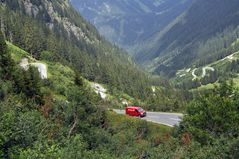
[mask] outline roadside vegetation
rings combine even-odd
[[[12,58],[10,52],[20,49],[5,44],[3,36],[0,37],[0,47],[1,51],[0,60],[1,67],[0,72],[1,81],[0,94],[0,158],[20,158],[24,159],[29,158],[46,158],[100,158],[104,159],[121,158],[153,158],[231,158],[238,158],[238,149],[239,145],[238,132],[239,123],[238,108],[238,93],[231,84],[224,83],[217,88],[213,93],[201,97],[191,102],[187,108],[185,117],[179,127],[173,128],[155,124],[107,111],[106,103],[101,100],[88,86],[84,81],[80,74],[59,63],[44,61],[48,64],[49,78],[44,80],[41,79],[37,70],[32,68],[27,71],[22,70]],[[30,56],[25,52],[23,56]],[[14,59],[19,59],[17,54]]]
[[[129,57],[120,49],[112,45],[99,35],[94,27],[88,23],[63,0],[53,1],[42,1],[34,0],[26,1],[0,1],[1,23],[0,42],[0,158],[41,159],[70,159],[74,158],[93,159],[110,159],[114,158],[125,159],[180,159],[188,158],[203,159],[230,159],[239,158],[239,115],[238,66],[239,62],[237,53],[239,46],[238,39],[230,34],[231,39],[227,49],[223,49],[223,43],[227,38],[226,34],[220,44],[220,52],[213,58],[202,58],[195,61],[195,72],[196,76],[204,75],[202,68],[211,66],[216,71],[208,70],[206,76],[192,80],[192,69],[184,69],[174,81],[162,76],[152,76],[139,69]],[[109,110],[113,108],[123,108],[125,99],[130,105],[139,105],[148,110],[156,111],[183,112],[185,116],[179,126],[172,128],[117,114]],[[19,65],[23,58],[27,58],[30,63],[39,62],[47,65],[47,78],[42,79],[37,68],[29,65],[29,69],[23,69]],[[109,97],[104,100],[91,87],[90,83],[99,83],[106,88]],[[36,17],[24,7],[28,4],[39,8],[39,13]],[[210,40],[200,47],[202,49],[206,45],[212,46],[214,39]],[[50,14],[47,5],[53,5],[54,16]],[[79,28],[81,35],[75,34],[74,28]],[[238,33],[239,28],[235,28],[228,33]],[[203,54],[211,52],[213,48],[209,47]],[[52,30],[47,26],[48,22],[52,22]],[[67,23],[69,27],[64,27]],[[73,32],[68,31],[73,28]],[[177,68],[172,68],[174,72]],[[226,59],[221,61],[222,57]]]

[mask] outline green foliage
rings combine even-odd
[[[110,143],[110,151],[117,155],[117,157],[122,158],[124,158],[124,156],[129,156],[129,158],[139,158],[147,155],[153,148],[158,146],[158,144],[163,144],[161,143],[167,142],[168,138],[167,136],[169,135],[171,130],[168,127],[164,126],[158,126],[157,124],[147,123],[146,121],[142,121],[131,117],[127,117],[113,113],[109,112],[111,113],[107,114],[107,119],[105,124],[108,132],[108,136],[111,136]]]
[[[49,61],[57,61],[69,66],[74,70],[80,72],[82,76],[91,81],[96,81],[96,82],[109,85],[111,90],[116,89],[126,93],[136,98],[146,98],[149,91],[150,82],[147,76],[144,72],[139,70],[124,51],[112,45],[101,37],[97,32],[95,28],[85,21],[72,7],[61,0],[57,1],[51,1],[55,15],[61,20],[56,22],[56,19],[52,19],[48,13],[48,9],[43,4],[48,2],[39,2],[31,1],[34,6],[39,7],[39,11],[37,15],[32,15],[25,9],[23,1],[18,0],[16,6],[16,2],[12,1],[4,2],[6,3],[6,7],[1,6],[0,11],[2,14],[1,24],[4,25],[4,34],[10,42],[24,49],[37,59],[41,59]],[[62,19],[67,19],[71,25],[79,28],[84,36],[81,35],[65,28],[63,23],[66,22]],[[52,29],[49,29],[48,24],[52,22]],[[36,4],[41,4],[41,7],[40,7]]]
[[[232,85],[230,85],[225,82],[218,87],[213,94],[206,95],[199,98],[192,102],[187,108],[187,114],[184,118],[182,123],[180,126],[180,132],[187,132],[191,133],[196,140],[204,144],[210,143],[221,136],[229,138],[233,138],[237,136],[239,131],[238,129],[239,127],[238,122],[239,124],[238,105],[238,94],[237,90],[234,90]]]
[[[41,88],[43,84],[38,71],[37,68],[32,67],[28,67],[30,68],[26,71],[20,68],[16,68],[14,71],[13,77],[14,81],[14,88],[13,88],[16,93],[24,93],[27,98],[30,98],[36,101],[37,103],[42,104],[42,97]]]
[[[53,144],[49,143],[45,142],[47,143],[36,143],[33,148],[31,148],[24,150],[21,151],[19,156],[15,156],[21,159],[45,159],[50,158],[55,159],[60,158],[60,149],[58,145],[57,144]]]
[[[80,73],[75,71],[75,84],[79,86],[83,86],[84,83],[82,82],[84,82],[82,76],[81,77]]]
[[[165,87],[159,87],[154,96],[151,90],[151,83],[158,84],[158,79],[150,81],[143,72],[137,70],[133,63],[118,49],[113,47],[99,36],[91,25],[84,22],[74,10],[68,10],[66,5],[61,0],[52,2],[54,8],[60,16],[71,17],[70,21],[75,25],[80,26],[89,39],[97,43],[88,43],[83,39],[78,39],[74,36],[68,36],[62,25],[54,23],[53,29],[49,30],[44,24],[49,20],[44,9],[35,17],[38,21],[34,20],[26,14],[25,9],[21,10],[21,5],[15,1],[6,1],[8,9],[1,6],[0,10],[3,14],[1,21],[4,25],[5,35],[8,39],[29,51],[34,57],[44,59],[48,65],[49,79],[41,80],[37,70],[30,67],[28,71],[21,70],[12,60],[10,55],[16,51],[17,55],[12,57],[17,61],[25,56],[26,52],[22,52],[15,46],[10,46],[10,54],[2,37],[0,39],[1,53],[0,60],[6,64],[1,68],[0,105],[0,158],[123,158],[231,158],[238,158],[238,93],[233,87],[225,83],[218,88],[213,93],[191,103],[187,109],[187,113],[178,130],[177,138],[173,138],[171,134],[171,128],[150,123],[134,118],[107,112],[104,103],[89,88],[85,83],[82,76],[111,86],[111,92],[115,89],[136,97],[144,99],[155,109],[168,110],[162,105],[167,104],[172,109],[179,109],[183,103],[180,99],[189,98],[182,96],[180,91],[171,88],[170,84],[164,81]],[[33,4],[38,5],[44,3],[39,1],[31,0]],[[156,104],[161,101],[161,105],[158,109]],[[129,98],[126,94],[123,98]],[[161,97],[161,93],[166,96]]]
[[[238,41],[239,35],[239,22],[237,18],[238,5],[239,5],[238,1],[234,0],[229,2],[225,0],[214,2],[215,1],[196,0],[189,9],[185,11],[182,15],[177,18],[169,25],[143,42],[147,44],[139,46],[139,50],[143,50],[136,55],[136,58],[142,66],[146,66],[146,68],[150,68],[154,73],[171,77],[175,77],[175,73],[179,70],[186,68],[197,68],[206,66],[216,61],[221,60],[230,55],[237,52],[239,49]],[[226,64],[230,66],[226,70],[221,68],[215,69],[219,72],[210,75],[210,78],[206,77],[202,82],[204,84],[215,82],[218,77],[227,76],[229,72],[234,72],[230,67],[231,64]],[[191,84],[190,80],[185,81],[184,88],[189,82],[189,88]],[[194,88],[198,84],[193,83]],[[232,67],[237,68],[234,63]],[[228,61],[227,59],[223,61]]]
[[[187,100],[188,101],[190,99],[190,95],[189,92],[177,89],[175,89],[171,86],[167,87],[157,87],[156,86],[155,91],[150,97],[149,95],[147,99],[144,107],[145,108],[148,110],[157,111],[162,111],[166,112],[173,111],[182,111],[184,108]]]
[[[52,52],[46,51],[42,51],[40,55],[40,59],[46,61],[52,62],[56,62],[58,57],[56,56],[58,55]]]
[[[8,49],[10,53],[13,60],[18,63],[24,58],[30,57],[29,56],[29,54],[25,51],[16,46],[9,42],[6,42],[8,47]]]
[[[35,100],[36,100],[36,102],[40,103],[42,98],[41,89],[40,91],[41,87],[41,79],[38,71],[37,68],[32,67],[31,66],[24,76],[24,82],[26,87],[25,88],[21,88],[21,90],[25,93],[27,97],[32,98]]]
[[[73,71],[69,68],[59,63],[48,62],[49,79],[42,84],[38,85],[41,80],[35,79],[39,82],[30,81],[35,78],[39,78],[39,74],[34,69],[27,72],[20,69],[14,71],[19,73],[19,78],[12,78],[27,82],[20,82],[22,88],[27,88],[29,84],[33,87],[27,91],[38,92],[39,88],[45,91],[40,91],[43,96],[39,96],[43,103],[39,103],[26,93],[15,92],[11,91],[12,88],[17,81],[12,81],[6,80],[3,89],[8,95],[0,103],[0,157],[11,158],[40,158],[44,159],[49,158],[101,158],[105,159],[116,158],[178,158],[234,158],[238,156],[237,151],[238,141],[229,135],[219,140],[214,139],[212,145],[207,145],[203,146],[194,141],[192,142],[190,137],[185,137],[181,140],[171,137],[171,128],[154,124],[135,118],[127,117],[110,112],[106,112],[105,107],[100,105],[99,98],[91,92],[85,83],[79,73]],[[224,84],[214,92],[220,97],[230,98],[236,99],[237,95],[230,97],[234,91],[230,85]],[[230,130],[238,132],[236,124],[233,130],[225,126],[225,131],[230,135]],[[230,112],[222,117],[232,120]],[[63,89],[63,93],[55,87],[61,85]],[[227,102],[228,109],[233,110],[230,102]],[[216,102],[221,103],[219,98],[215,98]],[[214,131],[221,133],[215,126]],[[222,121],[217,119],[219,125]],[[212,107],[216,111],[216,107]]]
[[[8,81],[2,81],[0,80],[1,83],[0,88],[0,99],[5,99],[3,98],[7,97],[8,94],[12,92],[13,88],[13,86],[12,82]]]
[[[44,130],[41,129],[44,124],[45,127],[49,126],[43,116],[39,112],[35,110],[29,111],[29,109],[25,106],[18,102],[22,100],[17,96],[13,96],[0,103],[0,109],[1,115],[0,113],[1,118],[0,129],[0,136],[1,144],[0,146],[3,153],[1,157],[10,157],[10,156],[18,154],[18,150],[21,146],[23,148],[33,144],[34,141],[39,139],[40,136],[44,134]],[[27,103],[33,107],[34,103],[34,102],[27,101],[30,103]]]
[[[2,32],[0,32],[0,79],[7,80],[5,79],[10,79],[12,75],[14,64],[13,59],[12,61],[11,56],[9,52],[8,51],[6,43],[4,38]]]

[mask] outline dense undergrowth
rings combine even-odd
[[[238,119],[238,94],[232,85],[225,83],[212,93],[194,101],[187,108],[187,114],[179,127],[173,129],[134,118],[118,115],[112,112],[108,112],[106,108],[105,103],[101,101],[99,97],[92,92],[78,72],[73,71],[69,68],[59,63],[44,61],[48,64],[49,78],[44,80],[40,79],[38,71],[34,68],[30,67],[28,71],[24,71],[17,64],[22,57],[30,55],[10,45],[6,45],[3,36],[1,36],[0,45],[1,52],[0,59],[1,66],[0,73],[1,80],[0,95],[0,158],[38,158],[103,158],[107,159],[116,158],[156,158],[231,158],[238,158]],[[16,52],[11,58],[12,52]]]

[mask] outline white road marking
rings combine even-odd
[[[182,120],[178,118],[170,118],[171,120],[180,121]]]

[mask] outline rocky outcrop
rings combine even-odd
[[[30,65],[31,66],[32,66],[37,68],[39,72],[41,79],[47,79],[48,75],[47,77],[47,68],[46,64],[41,63],[37,62],[39,63],[29,63],[27,58],[23,58],[21,61],[20,65],[24,70],[28,70]]]

